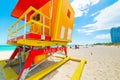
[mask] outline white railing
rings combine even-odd
[[[13,24],[13,25],[9,27],[8,32],[8,38],[7,39],[9,40],[14,39],[15,42],[17,40],[17,36],[18,37],[21,35],[25,36],[23,37],[25,40],[26,36],[26,35],[29,31],[30,33],[30,26],[32,23],[36,24],[40,26],[42,26],[43,31],[42,29],[43,33],[42,31],[43,39],[44,39],[45,32],[45,28],[48,28],[49,30],[49,32],[51,32],[51,18],[47,16],[38,10],[31,6],[31,7],[28,8],[23,15],[19,17],[17,21],[14,23]],[[36,14],[40,14],[40,19],[42,16],[43,20],[39,22],[40,21],[36,21],[31,18],[30,19],[27,23],[27,16],[31,11],[35,11],[34,12],[30,17],[36,15]],[[49,19],[49,24],[45,24],[47,18],[48,21]],[[49,37],[51,34],[51,33],[49,33]],[[23,20],[24,18],[24,22]],[[20,25],[21,24],[23,25]]]

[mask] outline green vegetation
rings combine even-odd
[[[107,46],[112,45],[120,45],[120,42],[116,43],[113,43],[110,42],[106,43],[96,43],[93,45],[109,45]]]

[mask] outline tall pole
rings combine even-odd
[[[42,34],[41,39],[44,40],[45,40],[45,26],[44,28],[45,22],[45,17],[43,15],[42,22],[43,20],[42,25],[43,23],[42,30]]]
[[[24,24],[25,22],[24,27],[24,39],[26,39],[26,25],[27,19],[27,15],[25,13],[25,19],[24,17],[25,21]]]

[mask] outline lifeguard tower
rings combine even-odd
[[[55,69],[63,64],[69,60],[77,61],[80,62],[75,72],[71,78],[71,80],[79,80],[83,67],[86,62],[86,61],[84,58],[83,60],[77,59],[72,58],[67,56],[67,50],[66,45],[71,42],[72,36],[73,25],[74,19],[74,12],[69,2],[69,0],[18,0],[17,4],[16,5],[11,14],[12,17],[18,18],[14,24],[13,22],[13,25],[9,27],[8,32],[8,37],[7,44],[14,45],[17,47],[9,59],[0,63],[1,64],[4,66],[3,69],[4,72],[6,77],[6,80],[38,80],[40,79]],[[61,61],[53,65],[42,71],[31,76],[26,78],[26,77],[31,69],[33,69],[33,68],[41,63],[52,54],[58,51],[64,51],[65,55]],[[18,74],[9,66],[19,64],[19,72]],[[8,75],[7,70],[11,71],[11,74],[9,74]],[[53,47],[54,45],[54,49]]]

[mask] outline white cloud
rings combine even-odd
[[[94,30],[90,30],[82,29],[78,29],[76,30],[80,33],[86,33],[86,35],[91,35],[92,32],[94,32]]]
[[[93,13],[91,16],[94,16],[99,14],[99,10],[98,12]]]
[[[98,0],[73,0],[71,4],[75,12],[75,17],[79,17],[88,13],[90,7],[98,3],[100,1]]]
[[[89,24],[85,26],[82,26],[83,30],[84,28],[84,33],[88,34],[88,32],[92,32],[91,33],[96,31],[110,29],[113,27],[115,27],[120,26],[120,12],[119,14],[120,8],[120,1],[117,1],[117,2],[110,6],[104,9],[99,12],[99,15],[94,18],[95,23],[93,24]]]
[[[110,34],[102,34],[100,35],[96,35],[94,39],[110,39]]]

